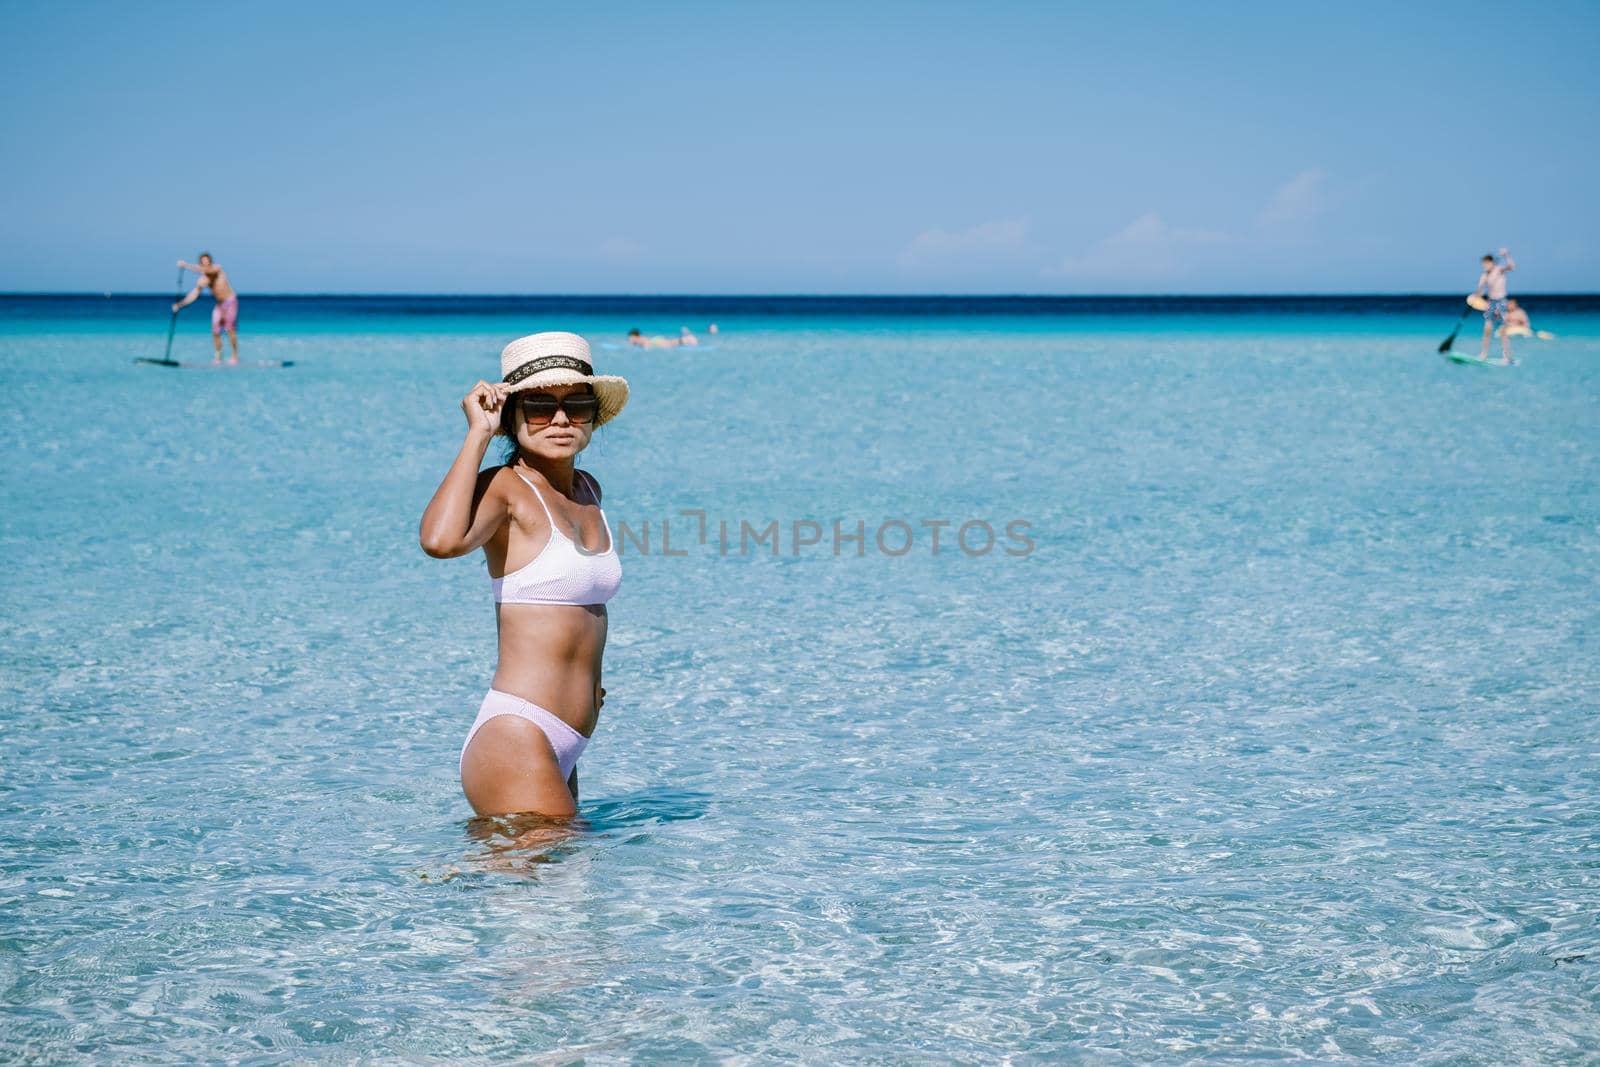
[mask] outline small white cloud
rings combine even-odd
[[[1000,220],[985,223],[960,231],[931,229],[918,234],[900,253],[898,259],[900,266],[909,268],[945,264],[961,258],[976,255],[990,257],[997,253],[1021,248],[1026,241],[1027,224],[1020,220]]]
[[[1148,212],[1113,234],[1096,242],[1084,255],[1068,257],[1057,266],[1045,272],[1047,276],[1114,282],[1139,282],[1173,278],[1186,273],[1196,251],[1232,242],[1234,238],[1221,231],[1169,226],[1157,212]]]
[[[644,247],[636,242],[622,237],[611,237],[601,243],[597,251],[600,258],[615,262],[633,261],[639,259],[645,251]]]
[[[1321,169],[1311,168],[1299,172],[1278,188],[1258,216],[1257,223],[1264,228],[1282,228],[1308,223],[1328,207],[1325,186],[1325,174]]]

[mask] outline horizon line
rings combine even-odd
[[[1116,300],[1139,299],[1339,299],[1419,297],[1460,298],[1460,292],[1411,290],[1399,291],[1066,293],[967,293],[933,292],[919,293],[805,292],[724,293],[578,292],[458,292],[452,291],[397,291],[251,292],[250,297],[274,299],[359,298],[422,298],[433,297],[499,299],[614,299],[737,300],[789,299],[808,300],[835,299],[888,300],[919,299],[946,300]],[[164,291],[2,290],[0,297],[85,297],[89,298],[144,297],[170,299],[171,293]],[[1600,290],[1530,290],[1521,295],[1532,297],[1577,297],[1600,296]]]

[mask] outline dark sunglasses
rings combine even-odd
[[[551,422],[557,410],[563,410],[571,422],[577,424],[592,423],[598,415],[599,399],[593,394],[572,394],[560,399],[546,394],[526,394],[521,399],[522,418],[529,424],[543,425]]]

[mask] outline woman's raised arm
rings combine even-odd
[[[495,471],[479,471],[483,457],[495,434],[499,432],[499,413],[504,400],[503,386],[479,381],[461,402],[468,421],[467,433],[458,455],[424,511],[419,527],[419,540],[425,553],[436,558],[451,558],[467,554],[485,544],[504,523],[509,512],[503,494],[490,491]]]

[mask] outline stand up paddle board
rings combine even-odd
[[[232,370],[253,369],[285,368],[294,366],[294,360],[271,360],[245,361],[237,363],[214,363],[210,361],[185,361],[139,357],[134,359],[136,363],[175,368],[194,369]]]
[[[1498,358],[1492,358],[1485,360],[1453,351],[1449,351],[1441,354],[1448,360],[1456,364],[1505,369],[1510,366],[1518,365],[1514,360],[1509,364],[1501,363]]]

